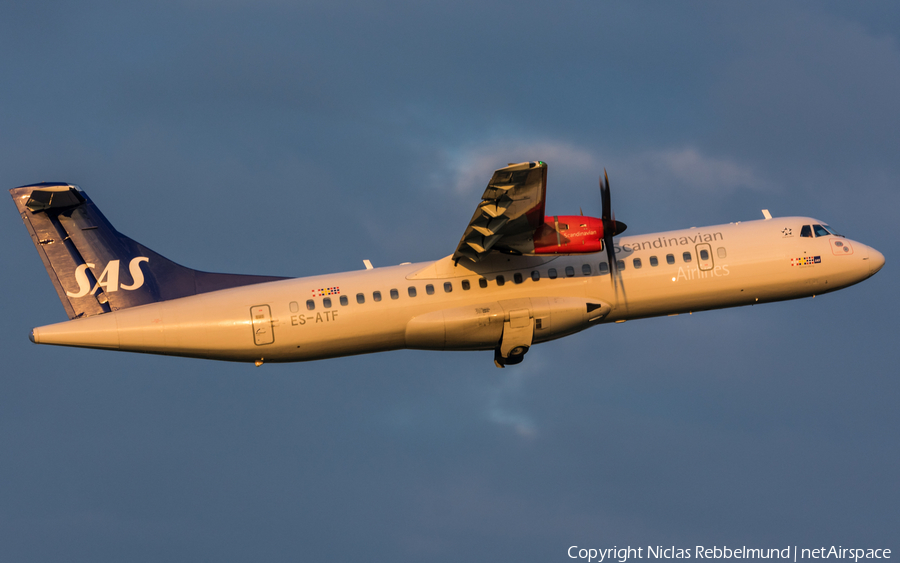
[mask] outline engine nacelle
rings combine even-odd
[[[584,329],[606,316],[610,310],[609,305],[595,300],[565,297],[537,297],[505,300],[435,311],[418,316],[410,320],[405,331],[406,347],[416,349],[441,350],[487,350],[496,348],[503,337],[505,327],[509,331],[510,315],[526,311],[533,322],[534,330],[533,339],[535,343],[552,340]]]
[[[408,323],[405,331],[406,347],[416,349],[441,350],[472,350],[493,349],[501,338],[506,315],[502,306],[497,302],[440,310],[413,317]]]
[[[547,216],[542,225],[536,229],[533,236],[534,247],[533,254],[570,254],[595,253],[602,250],[603,228],[602,220],[598,218],[582,216]]]

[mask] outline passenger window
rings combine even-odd
[[[811,227],[810,225],[804,225],[801,229],[800,237],[813,237]]]
[[[339,299],[341,306],[347,306],[348,304],[348,300],[347,296],[343,295],[341,295]]]
[[[534,281],[539,281],[540,279],[540,275],[539,271],[532,271],[531,274],[531,279]]]
[[[452,283],[450,282],[445,282],[443,285],[443,286],[445,293],[448,293],[452,292]]]
[[[363,293],[358,293],[356,297],[358,304],[364,304],[365,302],[365,297]]]
[[[556,279],[557,277],[557,272],[555,268],[550,268],[548,271],[548,277],[551,279]]]
[[[296,301],[293,301],[289,303],[290,309],[291,313],[295,313],[299,312],[299,305]]]
[[[395,300],[399,298],[399,293],[397,289],[391,289],[390,292],[390,296],[392,300]]]
[[[813,225],[813,229],[817,237],[827,236],[830,234],[823,226],[819,225]]]
[[[618,260],[616,263],[618,272],[619,271],[624,271],[625,269],[625,261],[623,260]]]
[[[409,297],[416,297],[417,293],[416,287],[412,286],[408,286],[408,293]]]
[[[469,280],[462,280],[461,285],[462,289],[466,291],[470,290],[471,286]]]
[[[700,259],[704,261],[706,261],[710,259],[709,253],[707,249],[701,249],[699,255],[700,253]]]
[[[315,308],[315,304],[314,300],[310,299],[311,300],[307,300],[306,305],[307,309],[310,310],[314,310]]]
[[[640,269],[642,266],[642,262],[640,258],[634,258],[633,261],[633,265],[635,269]]]
[[[523,282],[523,278],[522,274],[518,272],[514,274],[514,283],[516,284],[520,284]]]
[[[331,300],[329,297],[327,297],[323,299],[323,306],[326,308],[331,308],[332,305]]]
[[[726,254],[726,249],[723,247],[718,247],[717,250],[717,256],[720,258],[726,258],[727,252]]]
[[[658,265],[658,260],[656,256],[652,256],[649,258],[649,262],[651,266],[652,267],[657,267]]]
[[[692,259],[692,256],[690,252],[684,252],[683,255],[683,261],[686,263],[690,263]]]
[[[675,259],[673,254],[667,254],[666,257],[667,264],[671,265],[675,264]]]
[[[588,264],[583,264],[582,267],[582,272],[584,276],[589,276],[592,274],[592,270],[590,265]]]
[[[503,286],[505,283],[505,279],[503,275],[498,275],[496,278],[496,282],[498,286]]]
[[[600,275],[605,275],[609,273],[609,265],[605,262],[601,262],[598,267]]]
[[[427,284],[426,287],[426,293],[429,295],[433,295],[434,293],[434,286],[431,284]]]
[[[381,293],[380,291],[374,291],[373,294],[373,300],[376,302],[380,302],[382,298]]]
[[[574,267],[568,265],[565,269],[566,276],[569,277],[574,277],[575,274]]]
[[[488,283],[486,279],[485,278],[481,278],[477,281],[479,281],[479,287],[483,288],[487,288],[488,287]]]

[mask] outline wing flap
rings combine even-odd
[[[490,219],[486,217],[482,217],[475,221],[471,224],[472,228],[484,236],[492,236],[498,232],[509,222],[509,218],[504,216]]]
[[[543,224],[547,165],[539,161],[513,164],[495,171],[482,196],[482,200],[479,204],[453,256],[453,260],[457,262],[463,258],[477,263],[492,250],[505,250],[504,240],[520,239]]]

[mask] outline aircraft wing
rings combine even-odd
[[[470,222],[452,258],[456,262],[464,258],[476,263],[484,258],[491,250],[508,251],[524,239],[532,236],[535,230],[543,224],[546,189],[547,165],[542,161],[513,164],[495,171]]]

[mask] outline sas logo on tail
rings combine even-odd
[[[88,263],[78,266],[75,271],[75,279],[80,289],[76,293],[66,292],[67,296],[77,298],[96,293],[101,286],[105,292],[113,292],[119,289],[128,290],[136,290],[144,284],[144,275],[140,267],[141,262],[149,262],[149,258],[141,256],[130,260],[128,267],[133,283],[129,285],[119,285],[120,260],[111,260],[97,279],[96,283],[92,288],[87,275],[87,268],[95,268],[94,264]]]

